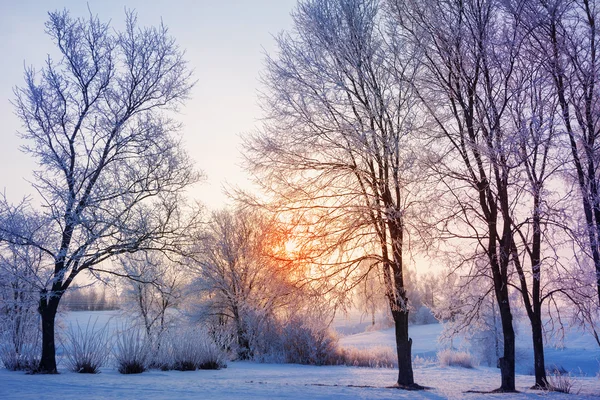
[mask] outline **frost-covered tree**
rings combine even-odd
[[[441,192],[449,195],[437,204],[447,209],[451,218],[440,224],[446,238],[452,236],[464,241],[472,238],[462,249],[485,254],[497,301],[504,337],[504,354],[500,361],[501,373],[501,391],[515,392],[515,336],[509,295],[511,252],[513,242],[511,212],[515,205],[511,196],[510,185],[513,168],[513,133],[506,123],[507,107],[512,95],[512,82],[520,47],[518,32],[497,1],[424,1],[393,1],[389,3],[399,25],[398,34],[412,45],[422,61],[422,69],[415,84],[425,107],[437,126],[426,132],[440,157],[432,159],[431,167],[441,178]],[[473,262],[476,258],[464,251],[461,262]]]
[[[409,310],[403,266],[409,245],[409,234],[417,221],[419,192],[427,180],[420,174],[414,142],[409,139],[412,131],[421,124],[411,81],[415,68],[410,53],[401,51],[402,43],[391,44],[386,33],[379,2],[351,0],[310,0],[299,2],[293,17],[294,29],[277,37],[278,52],[267,58],[263,101],[266,117],[264,128],[245,139],[248,168],[269,198],[271,208],[295,227],[294,234],[302,250],[298,255],[313,266],[312,279],[319,277],[327,292],[344,295],[373,269],[380,269],[388,306],[394,319],[399,372],[397,382],[402,387],[418,388],[414,381],[408,325]],[[365,259],[370,267],[363,269]]]
[[[56,373],[54,328],[56,312],[62,296],[82,270],[98,273],[108,270],[103,262],[117,255],[145,249],[174,250],[185,237],[192,219],[185,218],[182,208],[183,190],[199,178],[175,133],[180,127],[171,113],[188,97],[192,84],[183,54],[164,26],[139,28],[135,13],[127,12],[124,31],[116,31],[93,15],[86,19],[71,17],[67,11],[50,12],[46,30],[56,46],[60,57],[56,59],[48,58],[44,67],[38,72],[32,68],[25,69],[25,85],[16,88],[14,106],[23,126],[20,136],[25,140],[24,150],[38,161],[38,168],[34,173],[33,185],[39,196],[39,220],[46,233],[42,242],[31,232],[18,232],[7,228],[10,224],[0,223],[0,237],[2,241],[38,249],[51,263],[51,277],[40,290],[38,307],[42,320],[43,343],[39,372]],[[2,205],[2,217],[10,220],[7,203]]]
[[[36,367],[35,362],[39,360],[39,349],[41,342],[40,317],[37,311],[39,291],[46,273],[44,266],[45,258],[40,250],[32,247],[21,246],[10,243],[0,243],[0,359],[7,368],[13,370],[25,369],[30,370]],[[35,219],[27,214],[19,206],[8,212],[15,213],[14,224],[11,228],[15,231],[28,231]]]
[[[600,140],[600,95],[597,89],[600,77],[600,62],[599,58],[600,34],[596,25],[600,12],[600,4],[594,0],[554,0],[527,2],[523,10],[527,17],[522,20],[527,29],[531,29],[537,55],[543,60],[546,73],[551,77],[556,92],[555,96],[560,111],[561,125],[565,132],[572,163],[572,175],[580,190],[580,197],[585,219],[584,228],[576,235],[586,239],[581,242],[581,247],[593,261],[597,294],[600,301],[600,152],[597,140]]]
[[[174,312],[177,308],[181,300],[182,292],[185,281],[185,275],[182,265],[165,257],[161,253],[142,251],[134,254],[120,256],[118,262],[121,272],[129,278],[124,283],[122,301],[125,312],[134,319],[134,323],[139,323],[149,339],[156,342],[168,328],[175,317]]]
[[[283,255],[286,235],[278,229],[276,221],[269,219],[257,211],[238,209],[215,211],[205,230],[198,239],[190,267],[193,272],[193,281],[188,292],[195,297],[195,314],[202,319],[212,319],[223,325],[232,324],[240,359],[247,359],[253,357],[252,336],[258,334],[254,328],[273,316],[275,312],[298,300],[298,290],[294,284],[297,275],[292,268],[292,263]]]
[[[564,154],[570,156],[564,161],[568,185],[574,185],[571,195],[573,203],[569,209],[571,222],[564,230],[576,244],[573,248],[575,264],[568,275],[564,273],[561,279],[564,284],[561,290],[577,309],[575,316],[598,338],[597,322],[600,299],[600,187],[598,140],[600,132],[598,105],[600,98],[597,91],[599,73],[598,50],[599,35],[596,24],[600,12],[598,2],[593,0],[581,0],[573,1],[555,0],[524,2],[520,12],[523,29],[529,32],[531,44],[529,48],[554,90],[553,97],[556,109],[554,119]],[[576,201],[581,204],[579,212],[574,205]]]
[[[523,20],[529,17],[523,11],[530,2],[464,1],[451,2],[433,0],[425,2],[394,1],[390,3],[400,26],[399,35],[409,38],[423,60],[423,68],[415,83],[426,108],[438,125],[428,134],[440,156],[430,165],[439,176],[447,195],[440,203],[440,209],[448,209],[448,217],[439,225],[445,238],[454,237],[458,244],[454,265],[463,266],[469,285],[479,277],[487,277],[495,293],[504,339],[504,354],[500,362],[502,374],[501,391],[514,391],[514,332],[511,307],[511,291],[518,290],[532,326],[535,367],[536,387],[547,387],[543,345],[542,303],[561,289],[556,281],[558,257],[554,247],[561,242],[554,236],[557,226],[564,227],[564,211],[568,204],[559,179],[565,163],[558,134],[556,101],[552,81],[543,68],[544,61],[529,28],[524,29]],[[482,264],[480,253],[485,254],[487,262]]]

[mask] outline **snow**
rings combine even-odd
[[[430,324],[432,325],[409,326],[409,334],[413,340],[412,351],[413,357],[418,356],[422,358],[435,358],[436,354],[440,347],[438,343],[438,338],[442,330],[442,325],[438,324]],[[379,331],[365,332],[353,335],[345,336],[340,339],[340,344],[345,347],[367,348],[374,346],[382,346],[395,348],[395,341],[394,328],[391,328]]]
[[[222,399],[244,398],[253,399],[267,398],[275,399],[385,399],[502,398],[538,398],[542,396],[552,399],[564,399],[591,398],[592,394],[600,395],[600,381],[596,378],[576,378],[576,389],[580,390],[580,395],[567,395],[534,391],[527,388],[532,385],[532,377],[519,375],[517,379],[518,390],[524,392],[518,395],[485,395],[474,393],[463,393],[467,390],[489,390],[499,386],[499,374],[495,369],[487,368],[466,369],[431,366],[415,367],[415,377],[417,382],[433,388],[423,392],[409,392],[385,387],[395,382],[395,370],[331,366],[325,367],[290,365],[262,364],[247,362],[231,362],[228,368],[219,371],[169,372],[152,371],[137,375],[122,375],[112,368],[106,368],[98,375],[88,375],[64,372],[59,375],[27,375],[23,373],[0,370],[0,399],[77,399],[125,398],[154,399],[171,398],[184,399],[193,398]]]
[[[32,375],[0,369],[0,399],[125,399],[203,398],[210,399],[393,399],[443,399],[447,398],[486,399],[528,398],[575,399],[600,398],[600,379],[594,375],[598,370],[599,348],[593,346],[593,339],[580,332],[572,332],[567,336],[565,349],[548,349],[547,361],[573,369],[574,394],[551,393],[531,390],[533,376],[517,374],[517,388],[522,393],[509,395],[470,393],[465,391],[489,391],[499,386],[500,376],[498,369],[479,366],[471,369],[453,367],[443,368],[432,362],[420,362],[415,364],[415,378],[418,383],[430,387],[428,391],[412,392],[389,388],[395,382],[397,373],[392,369],[375,369],[339,366],[308,366],[289,364],[264,364],[249,362],[230,362],[228,368],[216,371],[175,372],[151,371],[137,375],[121,375],[111,366],[103,368],[101,374],[91,375],[78,374],[62,370],[60,375]],[[411,326],[414,350],[412,354],[431,359],[441,345],[436,341],[441,329],[441,325]],[[393,346],[394,340],[393,329],[349,335],[340,339],[341,345],[365,348],[372,346]],[[112,312],[69,313],[66,324],[76,320],[82,325],[98,317],[97,327],[106,322],[114,326],[120,319],[119,314]],[[520,341],[518,346],[521,352],[526,352],[530,345]],[[519,369],[527,361],[522,357],[519,361]],[[520,339],[526,338],[524,329]],[[580,376],[579,367],[586,376]]]
[[[547,368],[560,367],[575,376],[596,376],[600,371],[600,348],[590,334],[577,329],[573,329],[566,332],[564,340],[564,347],[559,347],[546,344],[545,349],[545,360]],[[427,359],[435,359],[437,352],[447,346],[439,343],[438,338],[444,327],[440,324],[409,326],[409,334],[413,340],[412,355]],[[347,347],[366,348],[374,346],[395,347],[394,329],[390,328],[385,330],[361,333],[340,338],[340,345]],[[516,372],[526,375],[533,375],[533,347],[530,337],[531,331],[526,322],[519,323],[516,347]],[[461,350],[464,345],[461,340],[455,340],[454,345]]]

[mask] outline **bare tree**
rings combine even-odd
[[[79,273],[86,270],[97,273],[108,270],[101,264],[115,255],[146,249],[173,250],[184,240],[187,226],[194,220],[186,219],[182,207],[182,191],[199,178],[175,134],[180,125],[169,115],[189,94],[192,84],[183,54],[165,27],[138,28],[135,14],[127,11],[125,30],[119,33],[92,15],[87,19],[74,19],[65,11],[50,12],[45,28],[59,50],[60,58],[56,61],[49,58],[39,74],[32,68],[25,69],[25,85],[15,89],[15,109],[23,124],[21,136],[27,143],[23,150],[37,159],[38,166],[33,185],[41,199],[40,220],[49,233],[41,243],[34,235],[14,232],[0,225],[0,236],[4,241],[40,249],[52,264],[52,277],[40,291],[39,309],[42,319],[43,343],[39,372],[56,373],[54,328],[55,316],[61,297]]]
[[[184,273],[182,265],[178,262],[169,259],[156,252],[142,251],[134,254],[120,256],[118,261],[122,273],[129,278],[124,282],[125,286],[123,296],[125,300],[125,311],[140,323],[149,339],[157,343],[161,336],[168,328],[174,315],[168,315],[176,309],[180,301],[184,284]]]
[[[409,134],[420,124],[416,100],[409,83],[415,68],[409,53],[394,52],[387,40],[378,1],[309,0],[300,2],[293,15],[294,31],[277,36],[278,54],[268,58],[264,82],[266,88],[263,103],[267,118],[263,130],[246,138],[246,151],[249,169],[271,200],[270,207],[295,227],[294,235],[300,246],[299,258],[313,265],[311,276],[321,282],[333,294],[344,294],[375,268],[380,268],[385,287],[385,293],[395,324],[399,372],[397,382],[400,387],[419,388],[414,382],[408,326],[409,309],[403,270],[411,229],[417,220],[418,190],[424,183]]]
[[[520,52],[521,39],[514,23],[496,1],[433,1],[393,1],[389,3],[400,27],[399,34],[413,45],[421,56],[423,68],[416,85],[424,105],[437,124],[431,143],[442,156],[432,163],[432,168],[443,177],[442,182],[449,195],[446,200],[455,206],[450,210],[453,219],[440,225],[447,235],[465,239],[474,239],[478,245],[476,252],[483,251],[487,259],[490,276],[500,310],[504,340],[504,353],[500,361],[502,381],[500,391],[515,392],[515,338],[509,292],[511,255],[513,247],[512,212],[515,205],[510,186],[514,167],[513,132],[506,125],[507,108],[512,95],[514,73]],[[465,261],[474,261],[478,259],[466,257]]]
[[[233,323],[238,347],[238,358],[247,360],[253,356],[247,324],[250,318],[270,318],[274,313],[298,299],[297,295],[299,291],[294,284],[295,274],[289,261],[281,254],[286,236],[277,227],[276,221],[268,219],[256,211],[235,209],[213,212],[207,231],[198,240],[193,262],[190,267],[196,275],[190,289],[197,295],[198,314],[203,319],[214,317],[222,324]]]
[[[544,70],[552,80],[555,90],[555,97],[558,104],[560,117],[570,153],[573,171],[573,178],[579,187],[585,222],[584,232],[580,235],[587,239],[581,247],[593,261],[595,272],[595,286],[600,300],[600,183],[599,167],[600,156],[597,143],[600,133],[600,120],[598,110],[600,99],[597,89],[600,67],[598,56],[600,36],[596,24],[600,11],[599,6],[595,0],[554,0],[527,2],[522,11],[525,16],[522,20],[525,27],[530,30],[536,54],[543,63]]]

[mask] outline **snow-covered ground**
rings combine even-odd
[[[600,349],[590,334],[576,330],[567,333],[564,342],[565,347],[556,347],[547,344],[545,348],[545,361],[548,369],[557,368],[567,371],[573,376],[595,376],[600,373]],[[437,351],[444,347],[437,340],[442,330],[442,324],[432,324],[432,325],[410,326],[409,331],[413,340],[412,355],[427,359],[435,359]],[[379,331],[367,332],[346,336],[339,339],[342,346],[348,347],[367,348],[373,346],[393,347],[395,343],[393,328]],[[525,375],[533,373],[533,348],[526,324],[522,324],[518,331],[523,333],[517,336],[516,367],[517,372]],[[457,347],[461,348],[460,341],[456,340],[454,344],[459,343]]]
[[[517,388],[522,393],[509,395],[465,393],[469,391],[487,391],[499,386],[499,372],[496,368],[480,367],[469,369],[453,367],[443,368],[432,362],[423,362],[415,364],[415,380],[431,389],[421,392],[410,392],[389,388],[395,381],[396,373],[393,369],[376,369],[336,366],[319,367],[313,366],[266,364],[247,362],[230,362],[228,368],[218,371],[170,372],[152,371],[137,375],[122,375],[109,366],[96,375],[77,374],[62,370],[58,376],[32,375],[0,369],[0,399],[113,399],[117,398],[138,399],[194,398],[215,399],[391,399],[497,398],[560,399],[600,398],[600,379],[596,376],[600,351],[586,335],[576,332],[567,338],[565,349],[548,349],[547,361],[572,370],[575,394],[546,393],[529,389],[533,382],[533,376],[517,375]],[[440,325],[411,326],[411,335],[414,341],[413,354],[425,358],[433,358],[438,348],[437,337],[441,329]],[[343,346],[368,347],[393,345],[393,331],[388,329],[342,337],[340,342]],[[99,316],[98,325],[108,322],[116,324],[119,318],[113,313],[72,313],[68,318],[85,324],[90,316]],[[525,342],[519,342],[520,353],[525,354],[530,346]],[[524,355],[519,362],[521,370],[527,362]]]

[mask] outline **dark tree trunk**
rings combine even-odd
[[[412,357],[411,353],[412,341],[409,337],[408,328],[408,318],[409,314],[408,301],[404,284],[403,269],[403,228],[402,219],[398,218],[390,218],[387,222],[387,227],[389,231],[390,242],[392,243],[392,260],[390,260],[387,245],[382,245],[382,255],[385,261],[384,266],[384,279],[391,312],[394,320],[395,328],[395,334],[398,359],[398,376],[397,385],[401,388],[413,390],[420,390],[425,388],[415,383],[412,366]],[[387,200],[386,204],[392,205],[390,191],[384,192],[384,200]]]
[[[41,295],[39,305],[39,312],[41,316],[42,324],[42,353],[39,365],[36,371],[37,373],[52,374],[58,373],[57,369],[56,360],[55,331],[55,319],[60,299],[58,295],[47,296],[45,291]]]
[[[534,355],[535,388],[546,389],[548,386],[546,375],[544,354],[543,335],[541,319],[538,314],[537,317],[532,323],[532,332]]]
[[[392,311],[395,324],[395,334],[398,359],[398,378],[397,382],[400,387],[404,387],[411,388],[415,385],[412,366],[412,358],[411,354],[412,340],[409,336],[408,331],[408,310],[404,311]]]
[[[501,386],[499,391],[504,392],[516,392],[515,379],[515,334],[512,322],[512,314],[510,306],[507,279],[505,278],[502,283],[496,286],[496,291],[499,307],[502,326],[504,343],[503,356],[500,360],[501,378]]]
[[[253,356],[247,336],[246,331],[237,306],[233,305],[232,307],[236,326],[236,330],[238,347],[238,358],[242,360],[250,360]]]
[[[515,334],[512,322],[512,315],[508,287],[508,266],[510,259],[510,254],[513,243],[510,228],[510,222],[506,218],[503,223],[503,233],[502,238],[499,242],[495,239],[497,236],[496,224],[492,223],[489,224],[491,234],[488,249],[488,255],[492,272],[495,294],[499,310],[502,327],[504,343],[503,356],[499,360],[499,364],[501,372],[501,387],[496,391],[501,392],[515,392]],[[489,221],[495,221],[495,210],[494,217]],[[500,191],[501,195],[507,192]],[[505,195],[504,199],[508,199]]]
[[[496,289],[498,303],[499,305],[504,341],[504,347],[503,356],[499,361],[501,373],[501,386],[498,391],[501,392],[516,392],[515,379],[515,335],[512,323],[512,314],[510,308],[508,297],[508,291],[505,285],[499,289],[501,290]]]

